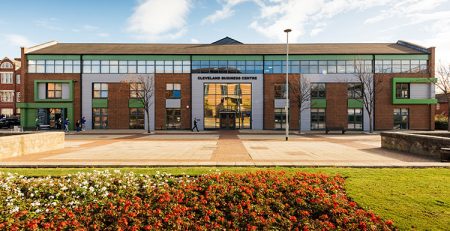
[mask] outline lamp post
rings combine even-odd
[[[286,34],[286,89],[285,87],[286,95],[285,109],[286,117],[286,124],[285,128],[286,128],[285,140],[288,141],[289,133],[289,87],[288,82],[289,64],[289,45],[288,34],[293,30],[289,29],[285,29],[284,31]]]

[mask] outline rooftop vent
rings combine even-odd
[[[429,53],[428,49],[424,47],[405,41],[401,40],[399,40],[398,39],[397,44],[400,45],[419,51],[425,53]]]
[[[227,36],[227,37],[221,39],[212,43],[212,44],[219,45],[224,45],[239,44],[243,44],[242,42],[238,41]]]

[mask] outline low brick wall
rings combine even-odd
[[[26,155],[41,152],[49,151],[64,148],[65,134],[62,132],[42,132],[38,133],[20,133],[9,135],[0,136],[0,159],[6,158]]]
[[[448,148],[450,147],[450,138],[444,137],[448,135],[444,133],[415,133],[393,132],[381,132],[381,146],[388,149],[406,152],[419,155],[426,156],[438,159],[440,158],[440,149],[445,147]]]

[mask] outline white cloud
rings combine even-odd
[[[249,0],[223,0],[222,2],[222,9],[217,10],[212,14],[208,15],[207,17],[202,20],[202,24],[213,23],[223,20],[230,17],[234,15],[234,12],[233,7],[241,3],[248,1]]]
[[[58,22],[59,20],[55,18],[48,18],[44,19],[39,19],[34,21],[34,24],[39,27],[44,28],[48,30],[57,31],[63,31],[63,29],[59,24]]]
[[[192,43],[197,44],[201,42],[197,39],[193,38],[191,38],[190,43]]]
[[[5,37],[7,44],[8,42],[11,46],[26,47],[33,45],[34,43],[24,36],[23,35],[15,34],[7,34],[3,36]]]
[[[190,0],[141,0],[128,20],[128,24],[127,31],[138,35],[137,38],[148,40],[155,40],[174,39],[181,36],[187,31],[186,26],[186,19],[190,10]]]

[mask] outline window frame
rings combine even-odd
[[[109,94],[109,88],[108,83],[102,82],[94,82],[96,83],[92,83],[92,98],[95,99],[107,99]],[[95,89],[95,85],[96,85],[99,84],[100,86],[98,90]],[[99,97],[96,97],[96,93],[94,92],[98,92]],[[101,94],[105,92],[106,92],[106,96],[103,96],[103,94]],[[104,87],[104,86],[106,86],[106,91]]]
[[[46,90],[46,99],[62,99],[62,83],[56,82],[48,82],[45,84]],[[49,85],[53,85],[53,89],[49,89]],[[50,96],[50,93],[51,91],[53,96]],[[57,86],[59,86],[59,89],[57,89]]]

